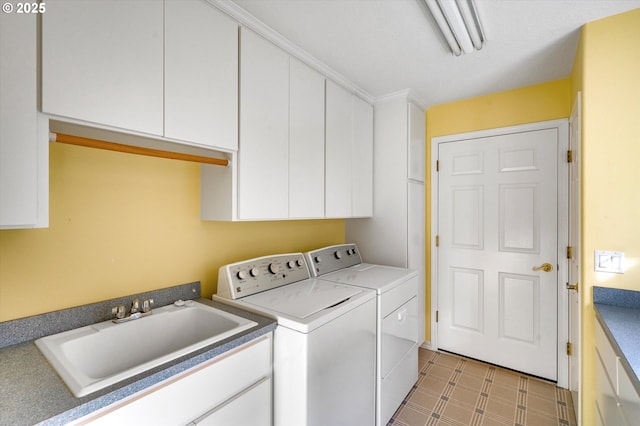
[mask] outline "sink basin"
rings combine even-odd
[[[74,395],[81,397],[133,376],[137,374],[226,338],[257,325],[257,323],[200,303],[190,302],[187,307],[170,305],[153,310],[153,315],[118,324],[108,321],[87,326],[38,339],[34,343],[55,369]]]

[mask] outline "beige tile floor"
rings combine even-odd
[[[417,383],[387,425],[404,426],[448,425],[452,426],[471,425],[477,426],[482,425],[544,426],[551,425],[572,426],[576,424],[570,393],[565,389],[559,388],[554,384],[520,373],[447,353],[435,352],[420,348],[419,357],[420,374]]]

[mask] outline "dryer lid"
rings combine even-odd
[[[337,283],[368,288],[375,290],[380,294],[389,290],[418,275],[417,271],[409,269],[403,268],[362,263],[357,265],[324,275],[318,278]]]

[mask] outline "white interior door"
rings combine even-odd
[[[437,326],[438,348],[557,381],[558,319],[558,194],[557,175],[559,132],[554,128],[447,142],[438,144],[439,171],[438,176],[438,232],[439,240],[437,272],[439,321]],[[533,269],[547,263],[553,268],[549,271]]]

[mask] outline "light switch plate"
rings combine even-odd
[[[595,264],[595,271],[600,272],[604,272],[624,274],[624,252],[606,251],[595,250],[595,253],[594,266]]]

